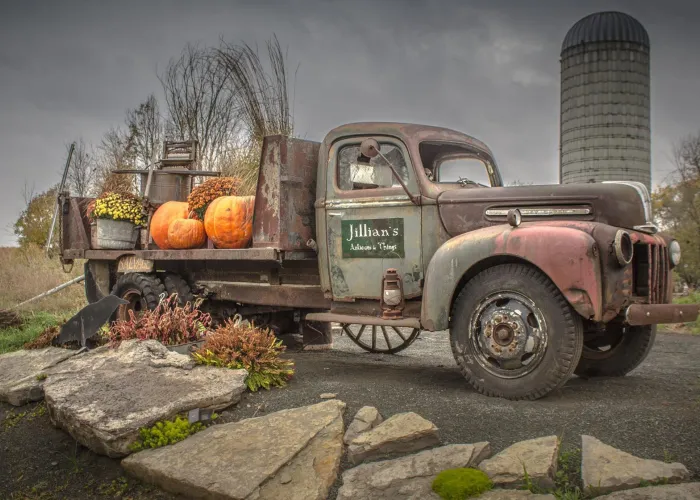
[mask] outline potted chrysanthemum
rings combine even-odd
[[[95,199],[90,215],[96,224],[96,246],[105,249],[131,249],[135,248],[139,233],[139,227],[146,223],[142,210],[141,199],[129,193],[107,192]]]

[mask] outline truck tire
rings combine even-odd
[[[161,294],[166,294],[165,287],[159,278],[153,274],[135,273],[125,273],[118,278],[112,290],[112,293],[130,302],[125,305],[120,305],[114,315],[113,320],[129,320],[128,310],[133,310],[136,315],[147,309],[152,310],[156,308],[159,303]]]
[[[640,365],[647,357],[654,343],[656,334],[656,325],[642,326],[631,326],[613,325],[607,327],[603,336],[584,343],[582,355],[574,373],[584,378],[601,377],[619,377],[624,376]]]
[[[186,280],[179,275],[174,273],[166,273],[162,280],[165,287],[166,293],[170,296],[175,293],[178,295],[178,305],[182,307],[187,303],[194,304],[194,296],[189,285]]]
[[[479,392],[485,395],[515,400],[533,400],[541,398],[564,384],[571,376],[579,361],[583,343],[583,331],[582,320],[547,276],[532,266],[521,264],[503,264],[486,269],[467,282],[454,302],[450,328],[450,335],[453,354],[465,378]]]

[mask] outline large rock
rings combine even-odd
[[[432,490],[432,481],[438,473],[446,469],[462,467],[473,467],[490,454],[490,445],[486,441],[474,444],[454,444],[423,451],[416,454],[391,460],[380,461],[361,465],[344,472],[342,476],[343,483],[338,494],[338,500],[356,500],[409,499],[418,500],[439,498]]]
[[[545,488],[554,487],[554,477],[556,472],[559,444],[557,436],[549,436],[518,442],[505,449],[493,457],[482,462],[479,468],[487,474],[496,485],[511,487],[516,487],[524,484],[525,471],[533,483]]]
[[[139,428],[153,425],[156,421],[172,417],[178,413],[198,408],[218,410],[238,402],[245,387],[246,371],[199,366],[195,367],[190,357],[172,352],[157,341],[125,341],[116,349],[104,346],[64,362],[50,370],[44,386],[47,407],[52,423],[70,433],[78,442],[98,453],[114,457],[128,455],[128,446],[137,439]]]
[[[383,422],[383,418],[377,409],[377,408],[370,406],[364,406],[356,413],[351,423],[348,427],[344,437],[345,444],[349,444],[358,436],[363,433],[372,429]]]
[[[40,401],[44,396],[44,377],[46,370],[73,356],[77,351],[53,347],[48,347],[43,349],[29,350],[22,350],[0,355],[0,400],[16,406],[20,406],[33,401]]]
[[[582,462],[581,473],[584,489],[589,489],[598,494],[638,487],[643,481],[648,482],[666,481],[672,483],[679,482],[689,477],[689,473],[686,467],[679,463],[666,463],[661,461],[642,459],[607,445],[592,436],[582,435]]]
[[[325,500],[337,476],[343,449],[343,414],[346,404],[338,400],[330,400],[310,406],[280,411],[261,417],[247,419],[232,423],[214,425],[174,445],[136,453],[122,460],[122,466],[130,473],[142,480],[154,484],[167,491],[195,498],[205,498],[247,500],[283,499],[296,500]]]
[[[670,485],[654,486],[639,488],[611,493],[603,496],[597,497],[596,500],[695,500],[700,499],[700,482]]]
[[[483,494],[478,497],[479,500],[519,500],[523,499],[528,500],[556,500],[555,496],[551,494],[534,494],[527,490],[519,490],[495,489]]]
[[[439,444],[439,439],[437,435],[437,427],[431,422],[412,412],[407,412],[394,415],[372,429],[355,437],[348,446],[348,458],[354,465],[363,461],[396,453],[406,453],[421,450]]]

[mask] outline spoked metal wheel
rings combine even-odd
[[[357,345],[366,351],[374,353],[393,354],[401,351],[411,345],[419,335],[421,329],[415,328],[406,328],[390,326],[367,325],[365,324],[361,325],[341,323],[342,331]]]
[[[471,340],[477,362],[486,370],[501,378],[516,378],[524,376],[536,368],[542,359],[547,345],[547,326],[542,313],[532,300],[522,294],[512,291],[503,291],[488,295],[470,317]]]

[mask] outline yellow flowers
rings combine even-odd
[[[106,193],[95,200],[94,208],[91,215],[95,218],[110,219],[120,221],[128,221],[138,225],[145,225],[146,220],[142,212],[142,208],[139,199],[132,195],[124,193]]]

